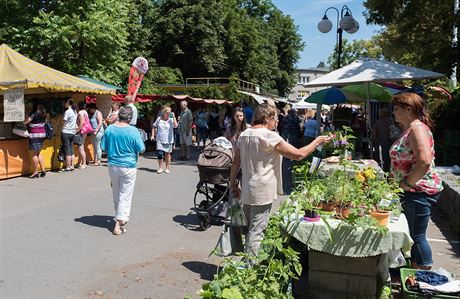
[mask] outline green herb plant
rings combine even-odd
[[[289,299],[293,298],[290,286],[293,279],[298,279],[302,270],[298,252],[287,245],[289,237],[282,234],[280,228],[282,223],[293,213],[298,213],[298,208],[291,204],[285,203],[282,204],[277,213],[271,216],[259,252],[256,257],[248,254],[242,254],[237,258],[228,258],[224,259],[222,267],[215,276],[213,281],[204,284],[198,293],[202,298],[217,299],[272,298]]]

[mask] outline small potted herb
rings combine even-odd
[[[356,177],[362,184],[363,189],[367,205],[371,216],[377,220],[381,226],[387,226],[391,211],[399,208],[399,194],[403,191],[394,180],[386,178],[378,178],[373,168],[369,167],[357,173]]]
[[[328,134],[332,137],[331,143],[329,143],[333,148],[333,154],[338,154],[341,160],[347,160],[349,156],[348,152],[354,150],[354,145],[351,141],[356,138],[353,134],[352,136],[353,130],[347,126],[343,126],[342,129]]]

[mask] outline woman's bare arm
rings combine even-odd
[[[427,130],[419,124],[413,124],[410,129],[409,144],[416,158],[416,162],[410,174],[406,179],[407,183],[411,185],[415,185],[418,181],[424,177],[428,171],[431,165],[432,161],[432,156],[430,142],[430,137]]]
[[[240,159],[240,153],[239,149],[236,149],[235,152],[231,168],[230,175],[230,188],[233,193],[235,197],[239,197],[239,189],[238,184],[236,180],[240,167],[241,160]]]
[[[275,150],[283,156],[289,159],[295,160],[299,161],[305,158],[312,153],[313,153],[318,146],[330,141],[332,137],[326,136],[318,136],[314,141],[307,145],[299,149],[291,145],[287,142],[283,140],[276,145]]]

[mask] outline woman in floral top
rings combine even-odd
[[[432,122],[426,112],[424,100],[415,93],[402,93],[394,97],[392,101],[395,120],[401,127],[403,132],[399,139],[393,144],[390,150],[391,164],[391,174],[397,180],[404,191],[402,198],[402,204],[406,218],[407,218],[411,236],[414,242],[411,252],[412,260],[412,267],[422,269],[430,269],[432,265],[432,252],[426,237],[426,232],[431,212],[431,206],[437,199],[439,194],[443,189],[441,180],[434,168],[434,140],[431,132]]]

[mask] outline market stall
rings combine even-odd
[[[31,111],[33,101],[41,100],[47,109],[48,117],[53,127],[55,134],[53,138],[44,142],[42,152],[46,169],[56,169],[62,166],[56,158],[57,151],[60,146],[60,139],[59,135],[62,125],[62,100],[71,97],[76,102],[83,101],[86,94],[96,95],[101,103],[105,101],[110,103],[111,99],[110,95],[115,93],[115,90],[77,78],[73,76],[53,69],[38,63],[22,55],[3,44],[0,48],[0,179],[4,179],[27,174],[31,172],[30,154],[28,150],[28,139],[12,135],[13,128],[24,120],[26,115]],[[87,143],[87,151],[91,158],[91,146]]]
[[[341,297],[377,298],[389,276],[389,266],[397,261],[404,263],[404,257],[409,257],[412,243],[406,218],[401,214],[398,197],[399,187],[388,181],[380,168],[369,160],[361,161],[329,160],[322,162],[318,169],[311,173],[312,167],[300,167],[295,169],[304,180],[291,195],[290,199],[295,209],[286,219],[282,228],[285,234],[306,245],[304,253],[308,261],[303,267],[302,277],[296,287],[298,292],[308,293],[309,298],[316,298],[337,296]]]

